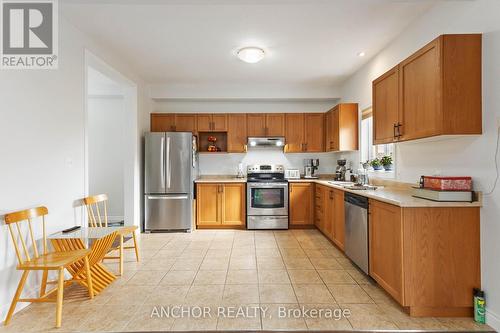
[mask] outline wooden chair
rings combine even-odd
[[[86,206],[89,220],[89,225],[92,227],[108,227],[108,223],[107,204],[108,198],[106,194],[101,194],[93,196],[87,197],[83,199]],[[103,259],[119,259],[119,275],[123,275],[123,261],[124,249],[135,249],[136,260],[139,261],[139,253],[135,231],[139,228],[136,226],[125,226],[118,229],[119,245],[111,249],[111,251],[118,250],[119,252],[119,256],[107,256]],[[128,235],[132,235],[134,246],[124,246],[124,237]],[[101,207],[103,211],[101,215]]]
[[[69,283],[81,280],[85,280],[88,290],[90,298],[94,298],[88,255],[91,250],[83,249],[71,251],[49,252],[47,248],[47,238],[45,224],[45,217],[48,213],[47,207],[39,207],[35,208],[11,213],[5,215],[5,221],[8,226],[9,231],[14,244],[16,255],[19,263],[16,269],[24,271],[21,278],[13,299],[4,324],[8,326],[18,302],[56,302],[56,327],[60,328],[62,319],[63,289]],[[28,276],[31,271],[42,271],[42,277],[39,298],[20,298],[24,286]],[[43,250],[41,254],[39,252],[33,230],[32,221],[35,218],[41,218],[43,237],[42,242]],[[70,266],[78,267],[78,270],[71,280],[64,280],[64,270]],[[48,271],[58,271],[58,277],[57,281],[48,281]],[[56,284],[57,286],[46,293],[47,284]],[[28,247],[30,246],[29,242],[31,242],[33,256],[31,256]],[[56,300],[48,297],[55,293],[57,294]],[[28,237],[22,233],[22,228],[28,233]],[[27,228],[22,226],[27,221]]]

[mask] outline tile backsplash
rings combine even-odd
[[[257,150],[244,153],[212,154],[199,154],[199,175],[237,175],[238,163],[242,163],[246,172],[246,166],[252,164],[280,164],[285,166],[285,168],[294,168],[299,169],[303,174],[303,160],[309,158],[316,158],[320,159],[319,173],[323,174],[327,173],[329,174],[334,173],[337,162],[337,158],[335,153],[293,153],[285,154],[279,151]]]

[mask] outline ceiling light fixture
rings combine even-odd
[[[265,54],[264,50],[260,48],[256,47],[246,47],[239,50],[238,49],[237,55],[239,59],[245,62],[250,63],[256,63],[260,61],[264,58]]]
[[[360,57],[363,57],[367,54],[364,52],[359,52],[357,55]]]

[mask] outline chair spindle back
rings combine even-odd
[[[107,204],[108,198],[106,194],[100,194],[98,195],[92,196],[84,198],[83,200],[86,206],[88,215],[89,223],[90,227],[107,227],[108,223]],[[103,210],[103,215],[101,215],[101,207]]]
[[[42,242],[43,250],[43,255],[47,254],[47,239],[45,221],[45,217],[48,213],[48,209],[43,206],[34,208],[5,214],[5,223],[7,224],[15,249],[16,254],[19,264],[22,264],[26,261],[32,260],[28,246],[29,246],[25,240],[25,236],[22,230],[22,225],[27,222],[28,228],[28,242],[31,241],[31,245],[33,250],[33,258],[37,258],[40,256],[37,245],[37,240],[35,239],[35,235],[33,231],[32,220],[36,218],[40,218],[42,222],[43,244]]]

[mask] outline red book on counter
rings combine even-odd
[[[444,177],[426,176],[422,176],[420,183],[423,188],[441,191],[472,191],[472,177]]]

